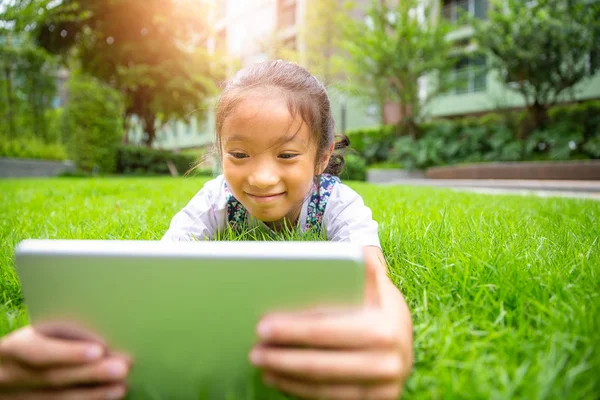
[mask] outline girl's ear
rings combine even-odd
[[[325,170],[333,153],[335,145],[335,143],[332,143],[327,151],[324,153],[318,166],[318,175],[322,174]]]

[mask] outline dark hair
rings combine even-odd
[[[325,86],[305,69],[297,64],[280,60],[254,64],[242,69],[225,85],[216,107],[216,143],[219,154],[221,155],[221,132],[225,121],[243,99],[243,93],[253,89],[266,89],[270,88],[281,91],[286,100],[289,112],[294,119],[298,114],[309,127],[312,138],[316,140],[317,146],[317,163],[335,141],[335,125],[331,110],[330,101]],[[344,155],[334,151],[324,172],[338,177],[344,169]],[[349,145],[349,139],[341,134],[341,139],[334,145],[335,150],[342,150]]]

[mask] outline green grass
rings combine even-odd
[[[405,398],[550,399],[594,399],[600,392],[599,370],[600,326],[600,201],[457,193],[449,190],[397,187],[378,187],[357,183],[351,185],[364,197],[380,224],[380,235],[393,279],[407,298],[415,323],[415,368],[406,386]],[[32,238],[159,239],[176,211],[185,205],[203,184],[201,179],[146,178],[72,179],[0,181],[0,305],[0,335],[26,322],[19,285],[13,269],[13,248],[21,239]]]

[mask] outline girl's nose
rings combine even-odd
[[[257,166],[250,175],[248,181],[250,185],[260,189],[266,189],[275,186],[279,180],[279,176],[274,168],[262,164]]]

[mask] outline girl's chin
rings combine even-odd
[[[287,221],[287,225],[295,225],[297,221],[297,217],[290,219],[289,217],[290,213],[283,214],[280,212],[266,212],[257,210],[256,214],[252,212],[253,217],[263,222],[268,226],[272,228],[277,227],[283,226],[285,221]]]

